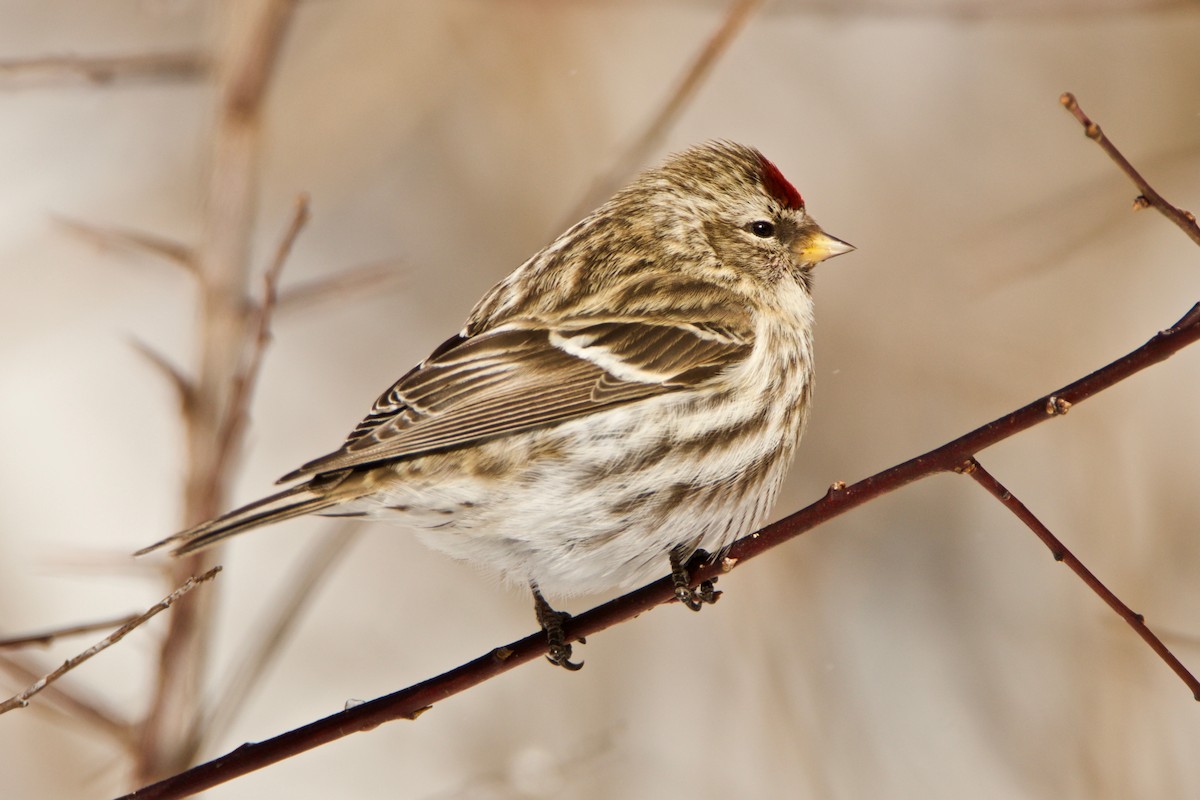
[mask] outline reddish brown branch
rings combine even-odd
[[[698,584],[858,506],[932,474],[954,470],[979,451],[1053,417],[1062,415],[1072,406],[1150,366],[1159,363],[1200,338],[1200,304],[1195,305],[1176,325],[1160,332],[1136,350],[1085,377],[935,449],[854,484],[835,484],[821,500],[736,542],[719,563],[703,565],[691,575]],[[228,754],[125,796],[124,800],[185,797],[328,742],[398,719],[411,719],[431,705],[523,663],[540,658],[545,653],[545,638],[540,632],[496,649],[455,669],[411,687],[346,710],[262,742],[244,745]],[[676,598],[671,578],[665,578],[576,616],[565,627],[572,641],[594,634]]]
[[[1063,562],[1095,593],[1131,626],[1192,691],[1195,699],[1200,702],[1200,684],[1157,636],[1145,625],[1143,616],[1133,611],[1114,594],[1017,498],[993,476],[973,457],[962,464],[958,471],[971,477],[1029,527],[1047,547],[1056,561]]]
[[[1086,135],[1097,143],[1111,159],[1131,180],[1137,187],[1140,193],[1134,207],[1152,206],[1182,229],[1196,244],[1200,245],[1200,229],[1193,214],[1177,207],[1165,200],[1148,182],[1105,135],[1100,126],[1089,118],[1079,105],[1073,94],[1067,92],[1060,96],[1060,102],[1080,123],[1084,128]]]

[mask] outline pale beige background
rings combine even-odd
[[[1194,798],[1200,796],[1200,709],[1166,667],[1027,532],[970,482],[950,476],[931,479],[836,521],[724,579],[722,604],[699,615],[665,607],[588,642],[579,675],[533,664],[438,706],[418,720],[355,736],[213,790],[212,798],[722,798]],[[770,2],[721,62],[661,152],[718,136],[758,145],[793,179],[826,229],[860,247],[818,271],[818,407],[776,515],[815,500],[834,479],[855,480],[956,436],[1124,353],[1176,319],[1200,296],[1200,251],[1154,213],[1129,214],[1134,192],[1056,101],[1069,88],[1170,199],[1200,209],[1200,7],[1194,2]],[[311,192],[314,216],[288,265],[285,284],[378,260],[395,260],[402,277],[391,289],[278,319],[235,498],[249,501],[297,463],[336,446],[382,388],[458,327],[477,295],[552,237],[590,184],[640,131],[723,12],[724,2],[309,1],[290,32],[268,107],[258,263],[264,264],[300,190]],[[146,607],[163,588],[124,554],[176,528],[182,444],[169,390],[127,344],[134,336],[187,363],[193,298],[186,277],[155,262],[100,252],[57,229],[54,214],[190,239],[197,236],[211,97],[202,87],[143,83],[101,88],[56,83],[0,87],[0,635]],[[1199,350],[1194,349],[980,457],[1118,593],[1160,629],[1185,662],[1200,669]],[[337,569],[261,689],[211,756],[438,673],[530,630],[529,602],[422,548],[401,529],[372,526]],[[210,5],[199,0],[1,1],[0,57],[158,50],[211,44]],[[129,788],[118,752],[81,730],[26,709],[0,718],[1,795],[14,798],[105,797]],[[247,536],[227,549],[213,683],[219,683],[301,550],[331,523],[303,520]],[[144,702],[154,625],[88,664],[75,678],[133,717]]]

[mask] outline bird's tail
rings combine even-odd
[[[173,535],[135,552],[137,557],[165,547],[172,548],[172,555],[181,556],[204,549],[225,538],[262,526],[316,512],[345,502],[348,497],[324,480],[314,487],[315,479],[293,487],[233,510],[223,515]]]

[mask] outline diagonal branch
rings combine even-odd
[[[972,478],[1029,527],[1048,548],[1055,560],[1065,563],[1082,581],[1131,626],[1192,691],[1196,700],[1200,702],[1200,684],[1157,636],[1146,626],[1142,615],[1133,611],[1114,594],[1017,498],[993,476],[975,458],[968,458],[957,471]]]
[[[608,170],[596,180],[560,227],[566,228],[614,193],[646,160],[700,89],[722,55],[761,5],[764,0],[734,0],[721,23],[695,57],[671,95],[639,137],[628,146]]]
[[[1063,415],[1072,406],[1161,361],[1200,339],[1200,304],[1194,305],[1177,324],[1156,334],[1142,346],[1093,373],[935,449],[849,486],[838,481],[821,500],[736,542],[719,563],[707,563],[691,571],[697,584],[798,536],[835,517],[919,479],[958,468],[975,453],[1049,419]],[[121,800],[181,798],[356,732],[367,731],[387,721],[413,718],[432,704],[477,685],[520,664],[540,658],[545,652],[545,636],[540,632],[500,647],[455,669],[395,693],[364,703],[262,742],[244,745],[229,753],[128,795]],[[564,626],[567,637],[575,642],[675,599],[673,581],[669,576],[574,617]]]
[[[1140,194],[1135,204],[1135,208],[1149,206],[1154,207],[1183,230],[1196,244],[1200,245],[1200,228],[1197,224],[1195,215],[1168,202],[1157,192],[1106,136],[1099,125],[1090,119],[1080,107],[1074,95],[1068,92],[1060,96],[1060,102],[1080,123],[1084,128],[1086,135],[1097,143],[1138,188]]]
[[[252,314],[253,329],[248,362],[233,378],[229,412],[218,434],[217,470],[222,471],[227,468],[246,425],[249,405],[261,370],[263,358],[271,339],[270,325],[278,300],[278,282],[284,266],[298,236],[309,218],[309,197],[302,193],[297,199],[291,221],[278,245],[272,262],[264,275],[263,298]]]
[[[35,681],[23,691],[5,701],[0,702],[0,714],[19,708],[27,707],[30,699],[67,673],[114,644],[161,612],[169,608],[197,585],[213,578],[222,568],[218,566],[198,577],[189,578],[186,582],[149,609],[126,623],[94,645],[66,661],[56,669]]]

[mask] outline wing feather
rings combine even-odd
[[[719,325],[641,321],[597,321],[557,330],[531,323],[514,323],[473,336],[454,336],[387,390],[339,450],[309,463],[280,480],[285,481],[311,474],[358,467],[459,447],[504,435],[550,425],[656,395],[702,386],[747,357],[751,348],[750,333]]]

